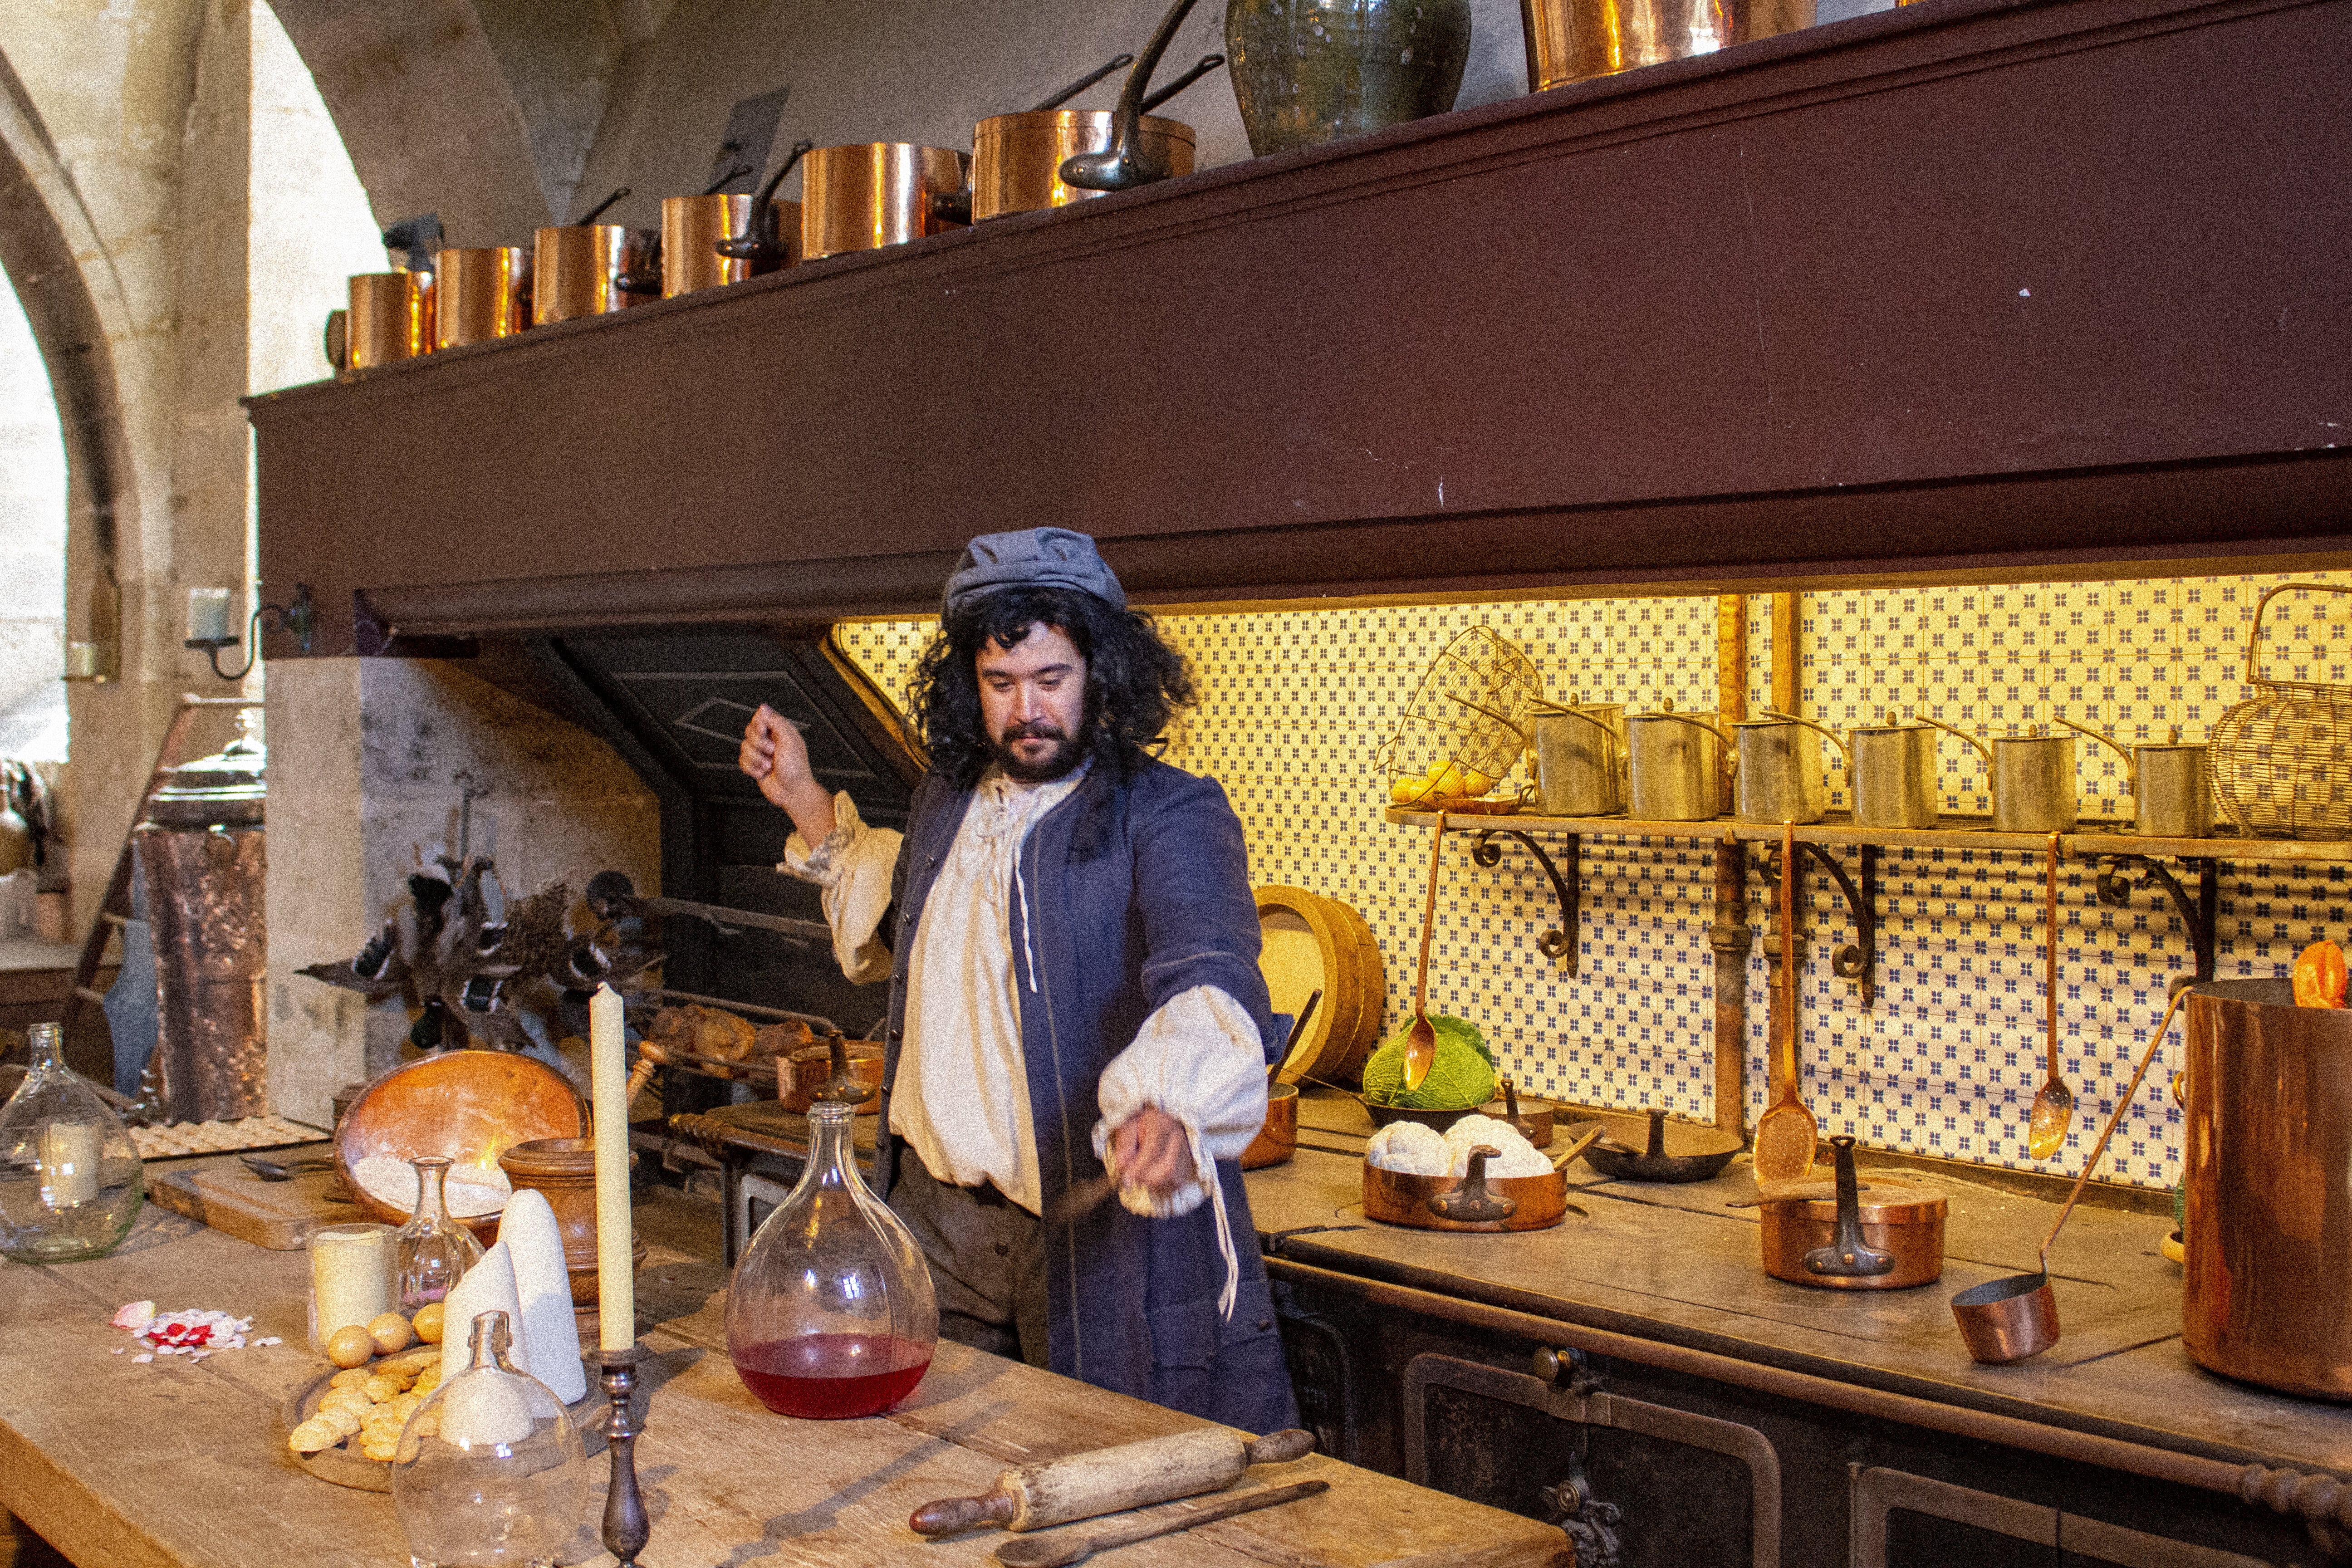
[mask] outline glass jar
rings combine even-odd
[[[48,1263],[99,1258],[112,1250],[130,1230],[143,1201],[143,1173],[139,1152],[124,1124],[90,1087],[65,1067],[60,1026],[50,1021],[30,1026],[32,1067],[22,1085],[0,1110],[0,1254],[26,1262]]]
[[[588,1561],[599,1554],[589,1531],[590,1477],[583,1446],[564,1406],[545,1384],[515,1368],[509,1357],[512,1330],[506,1311],[486,1311],[473,1319],[468,1368],[439,1387],[415,1411],[402,1432],[392,1467],[392,1501],[415,1568],[452,1568],[463,1564],[498,1564],[504,1568]]]
[[[446,1205],[445,1182],[453,1160],[443,1156],[425,1156],[411,1161],[417,1176],[417,1195],[413,1214],[394,1238],[394,1292],[398,1310],[410,1316],[425,1306],[443,1300],[464,1274],[485,1255],[470,1230],[450,1219]]]
[[[730,1279],[726,1314],[729,1354],[747,1387],[771,1409],[793,1416],[829,1418],[878,1415],[912,1392],[929,1364],[938,1338],[938,1307],[928,1268],[910,1232],[866,1185],[856,1168],[852,1142],[853,1107],[839,1100],[818,1100],[808,1112],[814,1142],[801,1179],[788,1198],[761,1225]]]

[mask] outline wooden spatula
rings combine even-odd
[[[1801,1181],[1812,1168],[1819,1134],[1818,1121],[1801,1101],[1798,1054],[1798,988],[1794,955],[1794,889],[1798,873],[1794,824],[1785,825],[1780,883],[1780,911],[1783,991],[1780,1025],[1774,1041],[1773,1070],[1778,1079],[1773,1102],[1757,1123],[1752,1155],[1753,1173],[1759,1183]]]
[[[1433,1065],[1436,1043],[1435,1032],[1426,1014],[1426,983],[1446,815],[1442,809],[1436,814],[1419,953],[1415,994],[1415,1017],[1405,1041],[1402,1083],[1407,1091],[1419,1089]]]

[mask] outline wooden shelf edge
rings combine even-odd
[[[2227,860],[2326,864],[2352,863],[2352,841],[2266,839],[2241,837],[2142,837],[2118,824],[2100,824],[2060,836],[2062,858],[2073,859],[2125,855]],[[1696,821],[1633,819],[1622,816],[1562,817],[1527,814],[1448,814],[1451,831],[1503,830],[1613,837],[1734,838],[1746,842],[1774,842],[1782,837],[1783,825],[1718,817]],[[1804,843],[1874,845],[1899,848],[1954,848],[2032,853],[2046,847],[2047,835],[1998,832],[1989,826],[1956,826],[1927,829],[1866,829],[1833,815],[1819,823],[1797,825],[1796,837]],[[1436,821],[1433,812],[1390,807],[1383,818],[1393,825],[1428,826]],[[1986,823],[1985,818],[1956,818],[1957,823]]]

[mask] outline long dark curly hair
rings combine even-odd
[[[909,681],[910,705],[932,768],[963,790],[975,786],[995,756],[983,721],[976,666],[978,653],[992,640],[1007,649],[1015,646],[1041,623],[1067,636],[1087,662],[1082,746],[1127,777],[1163,743],[1171,719],[1196,700],[1192,673],[1184,656],[1166,642],[1148,613],[1115,607],[1089,594],[1045,585],[1000,588],[965,602],[946,616]]]

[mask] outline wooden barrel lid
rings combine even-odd
[[[1275,1012],[1295,1016],[1314,989],[1324,990],[1323,1001],[1276,1074],[1277,1082],[1295,1083],[1306,1076],[1350,1087],[1359,1082],[1363,1063],[1379,1043],[1387,991],[1380,950],[1364,918],[1347,904],[1301,888],[1268,884],[1255,891],[1262,937],[1260,965],[1267,982]]]

